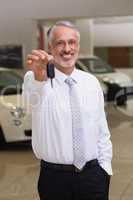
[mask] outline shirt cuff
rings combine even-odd
[[[40,91],[41,87],[42,88],[46,81],[39,81],[35,80],[35,77],[33,72],[32,71],[28,71],[25,75],[24,77],[24,81],[23,88],[26,90],[30,90],[28,91],[35,92]]]
[[[34,79],[33,81],[32,79],[32,85],[35,87],[32,87],[36,90],[37,90],[41,89],[46,82],[47,81],[38,81]]]
[[[112,168],[112,167],[111,163],[101,163],[100,165],[108,174],[109,175],[113,175]]]

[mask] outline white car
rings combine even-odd
[[[22,85],[23,81],[22,77],[17,74],[11,70],[3,68],[0,68],[0,146],[4,144],[5,143],[14,143],[19,142],[21,143],[31,141],[31,114],[25,111],[22,99],[22,94],[21,96],[22,90]]]
[[[121,72],[118,72],[113,69],[110,65],[105,62],[100,58],[95,56],[84,56],[80,57],[79,58],[76,65],[79,69],[89,72],[95,75],[99,80],[103,89],[104,95],[106,99],[104,100],[109,101],[116,101],[117,105],[121,105],[125,104],[127,99],[127,95],[130,93],[133,93],[133,82],[129,76]]]

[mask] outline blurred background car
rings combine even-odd
[[[122,105],[126,104],[127,96],[127,94],[129,90],[133,92],[133,82],[130,77],[122,72],[118,72],[113,69],[111,65],[108,64],[100,58],[96,56],[84,56],[80,57],[79,58],[76,64],[76,66],[77,68],[93,74],[98,78],[102,87],[105,98],[105,101],[115,101],[117,105]]]
[[[4,144],[9,143],[7,144],[30,142],[31,140],[31,116],[30,112],[28,113],[24,108],[24,104],[23,102],[21,92],[22,94],[22,88],[23,78],[16,73],[11,70],[3,68],[0,68],[0,146]]]

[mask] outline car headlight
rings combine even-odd
[[[25,116],[25,112],[23,108],[14,106],[10,109],[10,112],[14,118],[19,119],[23,118]]]
[[[13,118],[14,125],[16,126],[20,126],[22,123],[21,119],[26,115],[26,114],[23,108],[14,106],[13,106],[11,107],[10,108],[10,112]]]
[[[116,83],[114,79],[108,77],[104,77],[102,78],[103,82],[112,84]]]

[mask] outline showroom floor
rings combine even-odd
[[[110,195],[110,200],[133,200],[133,114],[131,113],[133,110],[127,107],[127,112],[124,107],[116,110],[111,104],[107,108],[107,114],[110,128],[112,136],[113,148],[114,155],[113,160],[113,170],[114,174],[111,180]],[[38,176],[39,168],[39,162],[35,158],[31,150],[32,149],[26,149],[22,148],[22,149],[15,148],[10,150],[1,150],[0,153],[0,200],[38,200],[38,197],[36,188],[36,184]],[[131,108],[133,108],[133,104],[130,104]]]

